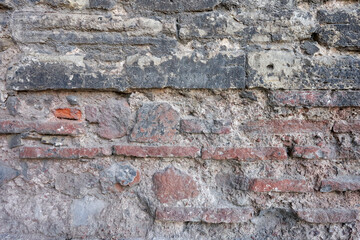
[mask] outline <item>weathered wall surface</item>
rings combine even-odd
[[[358,1],[292,0],[0,0],[0,146],[0,239],[46,240],[57,239],[290,239],[360,239],[360,6]]]

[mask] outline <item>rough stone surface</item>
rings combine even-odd
[[[146,104],[139,109],[137,113],[137,121],[134,127],[130,136],[130,140],[136,142],[171,142],[176,134],[179,122],[179,115],[177,111],[172,108],[170,104],[164,103],[158,103],[156,104]]]
[[[175,1],[159,0],[161,1],[153,0],[136,0],[135,3],[136,6],[140,6],[148,9],[163,12],[173,12],[194,11],[199,11],[210,10],[220,3],[220,1],[218,0],[199,0],[185,1],[183,0]]]
[[[77,97],[73,95],[70,95],[66,97],[66,98],[70,105],[78,105],[79,104],[78,99]]]
[[[155,240],[176,239],[297,239],[360,239],[359,203],[360,149],[360,2],[355,0],[49,0],[0,0],[0,239],[10,240],[151,239]]]
[[[89,225],[98,218],[101,212],[106,206],[106,202],[105,202],[94,197],[86,197],[82,199],[76,200],[75,199],[71,206],[72,218],[72,224],[75,226],[84,226]]]
[[[15,178],[20,175],[19,171],[16,170],[2,163],[0,163],[0,186],[7,183],[9,181]]]
[[[325,147],[311,146],[295,146],[292,151],[291,155],[296,158],[311,159],[330,159],[335,157],[333,151],[329,148]]]
[[[170,167],[162,172],[155,173],[153,177],[154,189],[155,194],[158,200],[162,203],[172,203],[176,202],[180,200],[192,198],[198,196],[199,192],[197,188],[196,183],[191,176],[187,175],[175,168]]]
[[[11,96],[10,98],[9,96],[6,102],[6,106],[10,114],[10,115],[15,116],[18,114],[19,102],[19,100],[15,97]]]
[[[123,100],[116,101],[112,100],[105,105],[101,107],[98,116],[97,120],[93,120],[99,122],[99,126],[97,132],[100,137],[107,139],[119,138],[125,136],[128,130],[128,116],[130,115],[130,111],[129,106],[127,102]]]
[[[350,10],[337,10],[333,11],[323,10],[318,11],[317,16],[319,21],[322,26],[319,30],[319,41],[333,47],[349,49],[350,50],[360,50],[360,20],[359,16],[360,12],[359,9],[352,9]]]
[[[69,196],[77,198],[87,194],[87,190],[97,186],[98,184],[98,180],[95,176],[90,173],[87,173],[76,175],[69,172],[67,173],[57,175],[56,179],[55,180],[55,189],[60,192]]]
[[[115,1],[111,0],[90,0],[89,2],[89,6],[90,8],[101,9],[109,10],[113,8],[114,8],[115,4]]]
[[[22,140],[22,136],[23,138],[22,134],[18,134],[12,137],[11,138],[9,141],[9,147],[10,149],[21,146],[23,145]]]
[[[101,179],[101,184],[103,189],[106,190],[110,190],[115,189],[119,191],[123,191],[123,187],[130,187],[134,185],[139,183],[141,178],[139,170],[135,169],[133,166],[120,163],[119,163],[111,165],[111,166],[100,173]]]

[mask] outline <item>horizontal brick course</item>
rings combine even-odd
[[[307,180],[287,179],[266,179],[258,178],[256,179],[250,179],[249,182],[249,189],[250,191],[259,192],[310,192],[313,190],[312,189],[306,181]]]
[[[81,110],[74,108],[57,108],[59,109],[55,109],[54,112],[55,117],[62,119],[76,120],[80,120],[82,115],[82,114]]]
[[[103,148],[99,147],[90,148],[90,147],[66,148],[60,148],[38,147],[24,147],[20,149],[19,157],[22,159],[61,159],[68,160],[66,159],[72,160],[86,158],[92,158],[111,155],[110,149]]]
[[[359,211],[355,209],[344,209],[340,208],[326,209],[314,208],[316,209],[309,208],[307,209],[298,210],[297,213],[298,217],[303,220],[307,222],[314,223],[342,223],[353,222],[357,220],[359,213]]]
[[[333,156],[335,159],[335,155],[334,153],[331,149],[326,147],[310,146],[295,146],[292,151],[291,156],[296,158],[311,159],[331,159]]]
[[[339,121],[335,122],[333,129],[334,132],[337,133],[360,133],[360,120],[347,121],[343,120],[341,121]]]
[[[200,157],[200,148],[196,147],[182,146],[143,146],[121,145],[117,145],[113,147],[115,155],[121,155],[135,157],[142,157],[140,158],[149,157],[163,157],[176,158],[178,157],[191,158]]]
[[[40,134],[53,135],[78,135],[84,132],[84,125],[80,123],[72,122],[29,122],[14,120],[2,120],[0,123],[0,134],[14,134],[26,132],[36,132]]]
[[[253,209],[249,207],[229,208],[198,208],[188,207],[184,208],[180,207],[161,207],[156,210],[156,220],[162,221],[179,222],[195,222],[218,223],[240,223],[245,222],[251,219],[254,213]]]
[[[287,159],[286,148],[276,147],[251,148],[244,148],[218,147],[216,148],[204,148],[202,151],[202,159],[226,160],[230,160],[232,159],[244,161],[269,160],[283,160]]]
[[[321,121],[309,120],[286,120],[274,119],[272,120],[268,120],[250,121],[241,126],[240,130],[244,131],[246,134],[250,133],[263,134],[261,135],[268,134],[281,134],[304,133],[310,133],[329,132],[331,128],[329,121],[325,120]]]
[[[84,133],[85,129],[83,124],[79,123],[67,122],[41,122],[43,123],[39,123],[35,124],[35,131],[40,134],[53,135],[73,135],[75,136]]]
[[[355,191],[360,190],[360,176],[338,176],[334,178],[323,179],[321,182],[321,186],[320,191],[323,192],[342,191],[340,192],[347,191]]]

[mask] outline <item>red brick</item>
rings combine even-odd
[[[233,159],[246,161],[267,160],[283,160],[287,159],[286,148],[276,147],[251,148],[237,148],[219,147],[216,148],[211,148],[203,149],[202,154],[202,158],[204,159],[225,160],[229,160]]]
[[[334,92],[322,90],[318,90],[298,91],[294,90],[292,91],[275,91],[271,92],[269,97],[271,105],[279,106],[304,107],[302,106],[311,107],[355,107],[360,106],[360,91],[338,91]]]
[[[344,121],[341,121],[335,122],[333,129],[334,132],[339,133],[360,133],[360,120],[346,121],[342,120]]]
[[[78,148],[58,148],[38,147],[22,147],[19,155],[21,159],[74,159],[89,158],[93,158],[102,156],[111,155],[111,151],[106,149],[97,147],[91,148],[80,147]]]
[[[269,134],[282,134],[303,133],[312,133],[325,132],[329,132],[331,128],[329,121],[325,120],[321,121],[307,120],[281,120],[275,119],[271,120],[267,120],[253,121],[248,122],[239,128],[246,133]]]
[[[328,159],[333,158],[335,157],[331,149],[326,147],[310,146],[295,146],[292,151],[292,157],[298,158],[309,159]]]
[[[311,187],[307,184],[306,180],[286,179],[251,179],[249,182],[249,189],[250,191],[259,192],[310,192],[312,191]]]
[[[56,117],[62,119],[76,120],[80,120],[82,115],[81,111],[79,109],[73,108],[59,108],[54,111],[55,118]]]
[[[154,189],[155,194],[158,200],[162,203],[173,203],[183,199],[187,199],[196,197],[199,193],[195,182],[192,177],[172,167],[168,167],[165,171],[155,173],[153,177]]]
[[[3,134],[13,134],[25,132],[32,130],[33,128],[31,125],[31,124],[21,121],[13,120],[1,120],[0,123],[0,133]]]
[[[180,122],[180,131],[184,133],[201,134],[201,133],[208,134],[210,133],[215,134],[226,134],[230,133],[231,129],[230,127],[231,125],[231,121],[225,120],[216,120],[194,119],[182,119]]]
[[[172,142],[177,132],[177,128],[180,120],[178,112],[173,109],[169,104],[165,103],[153,103],[149,104],[145,104],[138,110],[136,123],[134,127],[130,136],[130,140],[136,142]]]
[[[174,207],[161,207],[156,210],[156,220],[162,221],[179,222],[194,222],[217,223],[241,223],[249,221],[253,217],[254,213],[254,209],[250,207],[228,208],[210,208]]]
[[[298,217],[303,220],[307,222],[314,223],[343,223],[354,222],[356,221],[358,217],[359,211],[355,209],[345,209],[339,208],[327,209],[323,209],[317,208],[313,209],[309,208],[311,209],[304,209],[297,211]]]
[[[84,126],[82,123],[74,122],[41,122],[43,123],[38,123],[34,124],[34,129],[37,133],[41,134],[52,135],[73,135],[75,136],[83,133],[84,131]]]
[[[189,158],[194,158],[200,156],[200,149],[196,147],[176,146],[140,146],[122,145],[114,146],[114,155],[120,155],[136,157],[165,157],[174,158],[178,157]]]
[[[323,192],[342,191],[340,192],[347,191],[355,191],[360,190],[360,176],[340,176],[333,178],[325,179],[321,181],[321,186],[320,191]]]
[[[74,122],[28,122],[13,120],[4,120],[0,122],[0,134],[13,134],[32,131],[40,134],[55,135],[78,135],[84,132],[84,125],[80,123]]]

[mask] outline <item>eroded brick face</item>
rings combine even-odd
[[[0,0],[0,239],[50,240],[59,239],[360,239],[359,205],[360,199],[360,6],[357,0],[133,0]]]
[[[173,109],[169,104],[165,103],[160,103],[158,104],[146,104],[139,109],[137,113],[137,121],[134,127],[130,136],[130,140],[136,142],[169,142],[173,141],[175,134],[176,134],[179,122],[179,116],[178,112]]]
[[[200,148],[196,147],[180,146],[146,146],[126,145],[115,145],[114,148],[114,155],[120,155],[145,158],[143,157],[169,158],[195,158],[200,156]]]
[[[162,203],[174,203],[180,200],[192,198],[198,196],[199,192],[197,188],[196,182],[194,181],[192,177],[174,168],[170,167],[165,170],[166,171],[156,173],[153,177],[154,189],[155,194],[158,200]]]
[[[86,106],[85,110],[86,112],[86,120],[91,123],[98,123],[97,134],[101,137],[107,139],[111,139],[120,138],[126,135],[128,131],[128,127],[129,117],[131,113],[129,106],[125,99],[115,100],[112,99],[108,101],[107,100],[106,104],[98,107],[94,106]]]
[[[289,179],[252,179],[250,180],[249,189],[250,191],[259,192],[308,192],[312,191],[310,187],[305,180]]]

